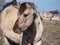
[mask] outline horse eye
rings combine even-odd
[[[24,14],[24,17],[27,17],[28,15],[29,14]]]

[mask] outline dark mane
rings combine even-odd
[[[19,11],[20,14],[22,14],[27,8],[26,4],[29,4],[34,10],[35,8],[35,7],[34,3],[29,2],[25,2],[21,4]]]
[[[18,3],[16,2],[18,1],[14,0],[13,1],[8,3],[5,5],[4,5],[2,10],[4,10],[4,9],[12,4],[12,5],[16,5]]]

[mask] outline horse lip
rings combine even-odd
[[[22,28],[23,31],[27,30],[27,26],[26,26]]]

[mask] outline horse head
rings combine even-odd
[[[19,17],[15,24],[15,29],[14,27],[15,31],[17,26],[20,31],[24,31],[33,23],[34,15],[32,14],[34,14],[36,10],[35,9],[35,5],[33,3],[27,2],[25,2],[21,4],[19,10],[19,16],[18,14]]]

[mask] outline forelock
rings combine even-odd
[[[19,11],[20,15],[25,11],[27,7],[26,8],[26,3],[22,3],[20,6],[20,7]]]
[[[29,2],[25,2],[21,4],[20,7],[19,11],[20,15],[27,9],[27,6],[29,6],[35,10],[35,6],[34,3]]]

